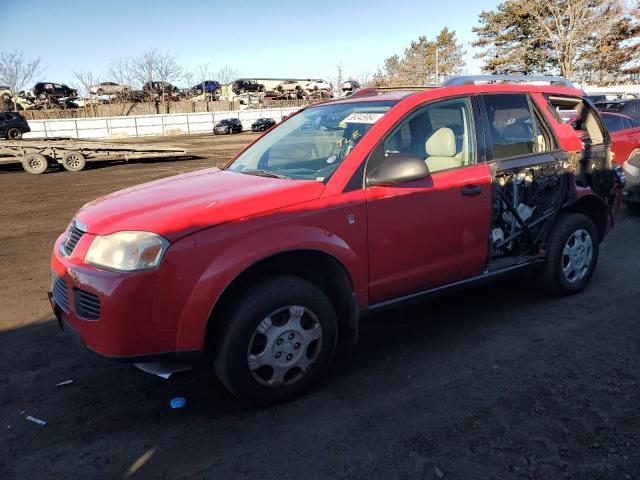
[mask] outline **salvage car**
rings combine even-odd
[[[248,92],[265,92],[265,86],[252,80],[236,80],[232,85],[232,90],[235,94],[239,95]]]
[[[623,177],[610,166],[610,137],[596,108],[567,80],[564,87],[526,84],[480,84],[478,78],[505,81],[513,77],[499,75],[453,78],[445,86],[424,91],[374,95],[312,105],[287,118],[234,157],[224,169],[212,168],[158,180],[99,198],[80,208],[52,248],[50,299],[59,324],[89,350],[107,357],[135,362],[148,371],[164,374],[202,360],[239,399],[259,405],[287,401],[314,384],[327,368],[339,341],[349,344],[357,339],[359,318],[376,311],[525,270],[535,272],[543,288],[556,295],[577,294],[587,286],[597,265],[599,246],[614,223]],[[582,138],[556,114],[557,105],[569,105],[585,119],[586,134]]]
[[[103,82],[98,84],[97,84],[90,87],[89,91],[93,94],[100,96],[105,95],[118,95],[122,96],[127,94],[132,91],[132,87],[126,85],[122,85],[114,82]]]
[[[207,80],[191,87],[191,91],[196,95],[200,95],[206,93],[212,94],[220,91],[221,85],[218,81]]]
[[[277,123],[273,118],[262,118],[253,122],[251,126],[251,132],[257,132],[266,131]]]
[[[3,113],[0,113],[0,138],[5,138],[11,140],[17,140],[21,139],[24,133],[30,132],[30,128],[26,119],[17,112],[7,112]]]
[[[214,129],[214,134],[226,134],[239,133],[243,131],[243,127],[241,121],[236,118],[230,118],[221,120],[215,124]]]
[[[59,84],[51,82],[40,82],[35,84],[32,90],[35,97],[39,100],[53,101],[53,103],[57,103],[58,100],[64,98],[73,99],[78,96],[78,92],[65,84]]]

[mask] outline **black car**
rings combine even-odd
[[[67,98],[72,99],[77,98],[78,94],[77,90],[73,89],[65,84],[61,84],[50,82],[38,82],[33,89],[33,93],[38,100],[45,100]]]
[[[168,95],[172,95],[177,94],[179,89],[175,86],[167,82],[152,81],[154,82],[146,82],[143,86],[142,91],[147,94]]]
[[[637,99],[602,101],[595,103],[596,108],[601,111],[623,114],[633,118],[640,119],[640,99],[636,98]]]
[[[261,118],[252,123],[251,128],[251,132],[259,132],[267,130],[276,124],[276,121],[272,118]]]
[[[0,138],[6,138],[12,140],[22,139],[23,133],[30,132],[30,128],[25,118],[16,112],[7,112],[3,113],[0,113]]]
[[[265,86],[256,82],[252,80],[236,80],[232,85],[232,89],[234,93],[239,95],[248,92],[265,92]]]
[[[214,129],[214,134],[226,134],[239,133],[243,131],[242,124],[239,119],[235,118],[230,118],[228,119],[224,119],[216,123]]]

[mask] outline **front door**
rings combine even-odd
[[[370,297],[372,305],[481,274],[487,265],[488,240],[491,221],[491,172],[485,163],[478,163],[476,129],[471,98],[461,97],[431,103],[418,109],[403,119],[374,151],[368,163],[366,176],[371,174],[381,162],[393,162],[396,154],[411,154],[423,157],[430,171],[428,178],[408,183],[389,186],[372,186],[366,188],[368,226]]]

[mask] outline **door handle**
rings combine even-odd
[[[461,188],[461,192],[464,197],[470,197],[479,195],[482,191],[482,187],[479,185],[473,184],[469,184],[471,185],[466,185],[462,187]]]

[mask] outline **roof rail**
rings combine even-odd
[[[409,93],[433,89],[437,87],[433,86],[405,85],[407,86],[379,87],[367,87],[356,90],[348,96],[348,98],[372,96],[382,95],[390,93],[400,93],[405,92]]]
[[[492,83],[496,82],[517,83],[546,82],[553,86],[558,86],[570,88],[575,88],[574,84],[569,80],[563,77],[527,75],[473,75],[469,76],[463,76],[453,77],[442,83],[442,86],[450,86],[473,85],[477,83]]]

